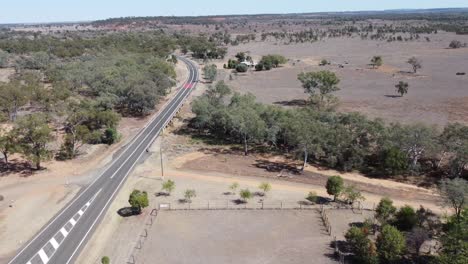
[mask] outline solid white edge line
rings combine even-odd
[[[67,264],[69,264],[72,259],[76,253],[95,225],[102,214],[106,209],[109,204],[113,199],[113,198],[128,175],[133,167],[137,162],[135,162],[130,169],[122,179],[117,187],[102,209],[99,214],[95,219],[91,226],[85,234],[85,235],[80,242],[66,263]],[[189,63],[193,70],[197,68],[189,61]],[[141,156],[144,152],[143,151],[140,155],[141,158]],[[154,136],[156,137],[159,135],[157,134]],[[184,101],[182,100],[180,104]]]
[[[39,250],[38,254],[44,264],[47,264],[49,260],[49,259],[44,250],[43,249],[42,247],[41,250]]]
[[[55,248],[53,249],[57,249],[59,246],[58,242],[56,241],[54,237],[53,236],[50,240],[51,245]]]
[[[117,157],[112,161],[110,165],[105,165],[102,173],[94,180],[72,201],[53,219],[49,223],[49,224],[40,231],[34,238],[30,240],[28,244],[19,251],[7,264],[10,264],[20,255],[40,236],[64,213],[85,193],[86,193],[89,188],[103,176],[105,172],[115,164],[122,156],[126,151],[146,129],[157,117],[161,115],[167,105],[178,97],[179,94],[184,90],[183,87],[187,82],[184,82],[180,87],[173,99],[167,101],[160,109],[145,125],[127,144]]]

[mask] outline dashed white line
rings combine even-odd
[[[60,230],[60,231],[64,237],[67,237],[68,233],[63,226]]]
[[[79,210],[78,213],[81,217],[82,216],[84,212],[81,210]]]
[[[50,242],[54,249],[57,249],[59,246],[58,242],[54,239],[56,238],[52,238],[50,241]]]
[[[76,225],[76,222],[72,217],[69,221],[73,226]]]
[[[49,260],[48,256],[46,254],[42,248],[38,253],[39,256],[44,264],[47,264]]]

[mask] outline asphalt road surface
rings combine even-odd
[[[8,264],[66,264],[73,263],[81,250],[94,231],[118,191],[138,161],[146,150],[158,136],[182,105],[185,100],[198,83],[198,69],[194,63],[183,57],[178,57],[179,61],[185,63],[189,71],[189,78],[178,90],[175,96],[164,107],[133,139],[107,167],[101,175],[85,188],[63,209],[49,221],[33,239],[26,244]]]

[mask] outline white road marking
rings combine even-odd
[[[68,233],[63,226],[60,230],[60,231],[64,237],[67,237]]]
[[[108,205],[112,200],[116,193],[119,189],[126,177],[137,162],[135,162],[130,169],[122,179],[117,187],[114,191],[111,196],[107,201],[103,208],[101,210],[97,217],[95,219],[91,226],[85,234],[84,236],[66,263],[67,264],[69,264],[72,259],[77,252],[78,250],[93,228],[102,214],[106,209]],[[190,94],[190,92],[185,95],[183,100],[181,102]],[[191,67],[195,68],[195,66],[191,63],[190,62]],[[141,158],[141,156],[144,152],[143,151],[140,155]],[[149,132],[151,133],[154,128]],[[187,91],[192,91],[192,89],[191,89]],[[156,134],[155,138],[158,135]],[[194,77],[197,78],[197,76]]]
[[[72,218],[68,221],[74,226],[76,225],[76,221]]]
[[[84,212],[81,210],[79,210],[78,213],[81,217],[82,216]]]
[[[39,255],[41,259],[44,264],[47,264],[49,260],[48,256],[46,254],[42,248],[38,253],[38,255]]]
[[[50,242],[54,249],[57,249],[59,246],[58,242],[54,239],[56,238],[52,238],[50,241]]]
[[[184,89],[179,89],[175,96],[172,100],[168,100],[161,108],[161,112],[156,113],[134,137],[127,144],[124,148],[124,150],[120,152],[119,156],[112,161],[110,165],[104,167],[107,167],[97,178],[93,180],[93,182],[88,185],[84,191],[83,191],[71,202],[52,220],[47,225],[47,226],[42,229],[41,232],[36,235],[33,239],[29,241],[27,245],[23,247],[19,253],[14,256],[14,258],[7,263],[10,264],[20,255],[39,237],[62,215],[84,194],[104,175],[106,171],[112,167],[126,152],[132,145],[141,135],[146,129],[155,119],[159,117],[166,107],[182,93]]]

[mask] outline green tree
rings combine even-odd
[[[400,81],[396,86],[395,84],[396,91],[399,95],[400,93],[400,97],[404,97],[402,96],[408,93],[409,84],[406,82]]]
[[[365,198],[361,193],[354,185],[350,185],[350,186],[345,187],[342,193],[343,196],[345,200],[348,204],[354,205],[354,203],[360,201],[364,201],[365,199]]]
[[[147,192],[138,190],[133,190],[132,193],[131,193],[128,201],[132,208],[134,208],[137,210],[138,214],[140,214],[143,208],[147,207],[149,204],[149,202]]]
[[[326,184],[326,188],[327,192],[329,195],[333,195],[334,197],[333,201],[337,201],[336,200],[342,192],[344,188],[344,183],[343,179],[339,176],[333,176],[329,177]]]
[[[258,188],[261,190],[262,190],[263,193],[266,197],[267,192],[271,191],[272,188],[270,183],[266,182],[264,182],[260,184]]]
[[[264,56],[263,56],[259,63],[265,66],[266,65],[270,66],[268,70],[272,68],[270,67],[274,67],[277,68],[279,65],[284,64],[288,61],[287,60],[284,56],[280,55],[272,54]]]
[[[453,177],[461,177],[463,172],[468,164],[468,126],[463,125],[459,123],[454,123],[446,126],[443,132],[439,137],[439,141],[442,146],[442,153],[438,162],[437,168],[439,167],[445,157],[449,156],[450,175]]]
[[[241,190],[240,191],[240,196],[242,200],[246,203],[247,201],[248,200],[252,198],[253,196],[250,190],[248,189],[243,189]]]
[[[109,127],[104,130],[104,133],[102,137],[102,143],[109,145],[111,145],[118,141],[119,136],[117,131],[115,128]],[[86,133],[85,135],[87,135]]]
[[[47,145],[53,138],[51,134],[52,131],[48,125],[46,117],[42,114],[32,114],[21,118],[18,120],[15,133],[18,135],[18,142],[20,143],[21,149],[24,155],[31,161],[35,164],[37,170],[41,169],[41,162],[47,160],[51,159],[51,151],[47,147]]]
[[[439,259],[439,263],[444,264],[463,264],[468,262],[468,208],[465,208],[461,213],[459,218],[455,217],[450,217],[445,227],[445,232],[441,238],[442,246],[442,250]]]
[[[229,107],[229,127],[231,128],[234,135],[241,140],[244,146],[244,155],[248,156],[248,146],[249,142],[259,141],[265,137],[266,125],[262,119],[258,110],[259,106],[255,101],[255,97],[249,94],[243,95],[235,94],[231,100],[231,103]]]
[[[418,70],[422,68],[422,61],[419,59],[415,57],[410,57],[412,58],[408,59],[407,63],[411,65],[413,69],[413,72],[416,73],[417,73]]]
[[[22,84],[20,80],[14,80],[8,83],[4,83],[0,82],[0,110],[6,113],[11,121],[16,121],[17,117],[18,110],[28,102],[28,96],[29,94],[27,85]]]
[[[210,64],[212,65],[206,65],[203,69],[204,78],[210,82],[216,81],[215,80],[217,76],[217,66],[214,64]]]
[[[353,258],[356,263],[369,264],[378,264],[378,258],[375,245],[368,237],[368,232],[362,228],[359,228],[354,226],[349,229],[345,235],[346,241],[349,245],[353,254]]]
[[[395,221],[394,223],[399,230],[404,231],[408,231],[412,229],[417,224],[418,220],[415,210],[411,206],[405,205],[407,206],[402,207],[396,212],[395,217]]]
[[[453,209],[455,213],[455,217],[458,222],[460,222],[462,218],[462,210],[468,206],[468,181],[460,178],[456,178],[454,179],[448,179],[441,181],[439,188],[440,192],[445,204]]]
[[[405,153],[400,150],[400,149],[396,147],[392,147],[384,151],[383,156],[383,167],[385,171],[387,171],[388,174],[393,175],[406,171],[408,167],[408,159]]]
[[[333,97],[331,95],[332,93],[341,90],[338,86],[340,81],[336,74],[332,72],[328,71],[318,71],[320,72],[315,72],[299,73],[298,78],[306,92],[313,98],[318,98],[318,103],[323,106],[326,98],[329,102]]]
[[[316,203],[318,201],[318,197],[316,192],[312,191],[311,191],[307,194],[306,199],[306,200],[311,201],[309,202]]]
[[[375,68],[378,68],[383,65],[383,60],[382,56],[374,56],[371,60],[371,64],[375,70]]]
[[[393,201],[389,198],[384,197],[386,198],[382,198],[376,208],[376,212],[375,215],[378,220],[383,224],[385,224],[389,221],[396,211],[397,210],[395,206],[393,206]]]
[[[110,258],[106,256],[104,256],[103,258],[102,256],[101,263],[102,264],[110,264]]]
[[[189,202],[190,203],[192,202],[192,198],[196,197],[196,191],[192,189],[187,189],[186,191],[185,189],[184,195],[185,201]]]
[[[16,133],[17,131],[16,130],[6,131],[0,127],[0,151],[3,155],[4,161],[6,166],[8,167],[8,163],[9,161],[8,159],[11,154],[15,153],[20,150],[19,146],[18,145],[18,138]]]
[[[171,180],[167,180],[162,183],[162,190],[166,192],[169,196],[175,188],[175,182]]]
[[[379,256],[382,263],[386,263],[390,264],[395,263],[400,260],[406,249],[406,245],[405,238],[401,232],[393,226],[389,225],[384,225],[381,232],[377,238],[377,242],[376,243]]]

